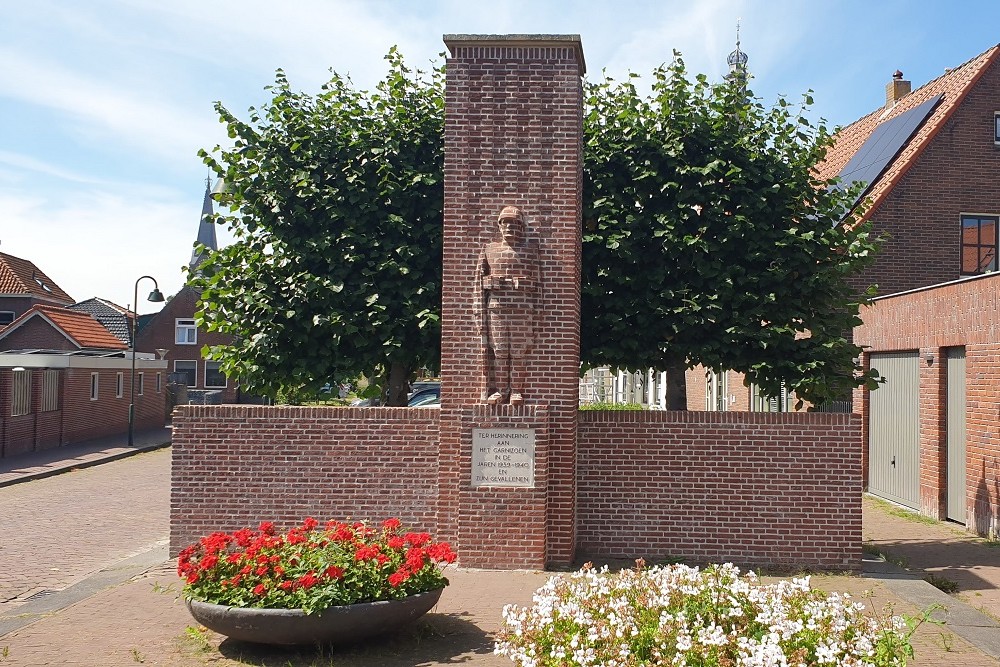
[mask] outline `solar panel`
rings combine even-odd
[[[857,182],[865,182],[867,190],[879,177],[891,161],[895,158],[942,98],[940,94],[915,107],[878,125],[869,137],[840,172],[838,188],[844,189]]]

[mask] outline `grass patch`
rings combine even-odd
[[[645,409],[641,403],[623,403],[601,402],[592,402],[594,403],[580,404],[579,410],[595,411],[599,410],[640,411]]]
[[[924,580],[940,590],[948,594],[953,594],[957,592],[959,588],[958,584],[954,581],[934,573],[929,573],[924,576]]]
[[[913,510],[896,505],[880,498],[868,495],[869,500],[881,509],[892,516],[902,518],[914,522],[929,525],[939,525],[942,523],[936,519],[920,514]]]

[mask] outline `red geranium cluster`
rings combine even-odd
[[[440,588],[448,584],[439,566],[454,562],[457,557],[447,542],[434,543],[428,533],[402,532],[400,519],[387,519],[377,530],[363,522],[347,523],[331,521],[322,526],[312,517],[284,534],[278,534],[271,522],[263,522],[256,531],[245,527],[232,533],[216,532],[183,550],[178,557],[178,573],[185,581],[184,596],[203,601],[230,606],[278,608],[300,608],[310,613],[332,606],[399,598]]]

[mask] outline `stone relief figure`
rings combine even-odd
[[[527,238],[524,215],[517,206],[505,206],[500,213],[497,222],[501,240],[487,243],[481,250],[476,268],[475,299],[477,328],[483,344],[484,372],[486,379],[485,401],[491,405],[504,404],[523,405],[528,375],[526,359],[534,341],[536,311],[539,305],[540,283],[538,245]]]

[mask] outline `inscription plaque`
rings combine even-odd
[[[472,429],[472,487],[488,486],[497,487],[534,487],[535,429]]]

